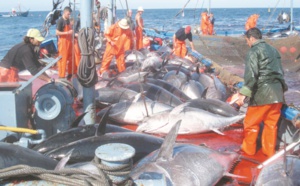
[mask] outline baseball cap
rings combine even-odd
[[[39,30],[32,28],[27,31],[27,35],[25,36],[29,37],[34,38],[39,41],[41,42],[45,40],[44,36],[43,38]]]

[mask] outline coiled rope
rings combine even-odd
[[[94,30],[91,28],[84,28],[79,31],[78,36],[78,41],[81,52],[81,58],[77,73],[78,79],[82,86],[86,87],[90,87],[96,84],[98,80],[98,79],[95,66],[94,51]]]
[[[131,171],[133,164],[132,159],[126,164],[115,167],[110,167],[100,163],[102,161],[95,156],[92,162],[94,166],[96,166],[98,170],[98,174],[93,174],[90,172],[84,170],[73,168],[64,168],[60,170],[47,170],[42,168],[36,167],[32,167],[25,165],[18,165],[2,169],[0,169],[0,180],[19,177],[31,176],[47,181],[59,184],[69,185],[74,186],[74,185],[79,186],[111,186],[111,181],[107,175],[118,176],[124,176],[128,175]],[[129,179],[122,183],[124,185],[129,186],[133,185],[133,181]],[[116,184],[120,184],[114,181],[116,180],[111,180]]]
[[[110,186],[110,184],[103,172],[99,171],[100,175],[96,175],[84,170],[71,168],[65,168],[61,170],[47,170],[42,168],[36,167],[32,167],[25,165],[18,165],[3,169],[0,170],[0,179],[16,178],[17,177],[31,176],[39,178],[39,179],[60,184],[68,185],[75,186],[73,185],[80,186],[91,186],[89,185],[98,186]]]

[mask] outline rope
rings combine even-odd
[[[42,168],[36,167],[32,167],[25,165],[18,165],[3,169],[0,170],[0,179],[5,179],[18,177],[31,176],[36,177],[43,180],[60,184],[68,185],[87,186],[93,185],[94,186],[110,186],[110,185],[107,179],[104,174],[96,175],[90,173],[90,172],[78,169],[69,168],[65,168],[61,170],[47,170]]]
[[[82,86],[86,87],[90,87],[96,84],[98,79],[95,66],[95,61],[93,53],[94,49],[94,30],[91,28],[84,28],[79,31],[78,36],[78,41],[81,52],[81,60],[79,65],[77,74],[78,78],[78,80],[81,84]]]
[[[280,0],[278,0],[276,4],[274,9],[273,10],[266,23],[265,22],[263,29],[262,27],[262,32],[264,30],[266,26],[270,21],[271,17],[273,17],[273,16],[275,12],[277,7]],[[271,29],[275,26],[273,25]]]
[[[132,159],[126,164],[115,167],[110,167],[103,164],[101,164],[100,159],[95,156],[92,162],[99,170],[99,171],[103,172],[102,171],[108,175],[117,176],[125,176],[130,174],[133,164]]]

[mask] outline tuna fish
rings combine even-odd
[[[147,78],[147,80],[146,81],[150,83],[158,86],[163,88],[177,97],[183,102],[185,102],[190,99],[184,92],[172,85],[165,81],[158,79]]]
[[[211,113],[207,111],[200,109],[188,107],[188,103],[176,107],[168,114],[167,112],[159,113],[150,117],[145,118],[142,122],[139,122],[139,126],[136,130],[140,132],[159,134],[164,135],[168,133],[173,125],[181,119],[181,126],[179,130],[178,134],[190,134],[201,133],[211,131],[213,131],[219,134],[224,134],[218,129],[222,129],[229,125],[234,123],[244,118],[245,115],[239,115],[231,117],[225,117]]]
[[[156,113],[163,112],[161,111],[171,110],[173,107],[170,106],[162,103],[151,101],[146,100],[145,102],[142,100],[140,100],[136,102],[127,101],[118,103],[111,105],[111,109],[109,115],[109,119],[122,124],[136,124],[144,119],[147,115],[147,114],[150,116]],[[103,114],[104,110],[103,108],[97,115],[100,116]]]
[[[118,87],[102,87],[104,88],[97,89],[96,92],[95,100],[99,103],[107,105],[112,105],[110,104],[118,103],[124,101],[129,101],[133,99],[138,93],[137,92],[126,88]]]
[[[131,51],[126,51],[126,55],[127,54],[125,58],[125,62],[127,63],[128,62],[136,62],[138,59],[140,63],[141,62],[145,60],[146,58],[146,57],[142,52],[135,50]]]
[[[256,186],[283,186],[281,185],[290,186],[296,186],[300,185],[300,178],[299,180],[300,174],[300,161],[299,157],[293,156],[288,156],[287,155],[285,165],[283,158],[279,159],[278,159],[272,163],[264,167],[259,174],[256,181]]]
[[[56,166],[58,162],[37,152],[33,150],[16,145],[5,143],[0,142],[0,169],[22,164],[25,165],[36,167],[45,168],[43,169],[53,170]]]
[[[127,144],[135,148],[136,153],[134,157],[133,156],[133,161],[136,162],[161,146],[163,139],[158,137],[150,136],[152,135],[143,134],[132,132],[124,132],[120,133],[109,133],[104,135],[92,137],[87,138],[73,142],[61,147],[46,153],[46,155],[54,159],[60,160],[60,159],[65,157],[67,153],[73,149],[73,151],[69,161],[71,163],[76,163],[80,162],[91,161],[94,157],[96,148],[102,145],[112,143],[122,143]]]
[[[191,103],[187,106],[192,107],[205,110],[212,113],[227,117],[231,117],[236,116],[239,114],[234,108],[227,103],[224,102],[216,99],[204,99],[198,98],[200,99],[193,99],[188,101],[188,103]]]
[[[194,99],[201,98],[202,94],[203,93],[205,88],[204,87],[200,82],[192,80],[189,80],[189,81],[183,84],[180,88],[180,90],[181,90],[188,96],[190,97],[188,98]]]
[[[172,186],[209,186],[214,185],[224,176],[229,175],[228,171],[230,170],[231,166],[238,158],[238,154],[234,153],[222,153],[205,147],[186,144],[176,144],[175,142],[180,122],[177,122],[165,139],[160,149],[155,151],[144,158],[137,164],[130,174],[131,178],[136,182],[147,179],[148,180],[156,180],[160,177],[164,177],[166,181],[165,185]]]
[[[142,92],[141,88],[146,92],[145,95],[146,97],[152,100],[172,106],[172,107],[177,106],[183,103],[179,98],[170,92],[161,87],[158,86],[154,84],[148,83],[131,83],[133,84],[128,84],[124,85],[124,87],[135,91],[138,92]]]
[[[170,71],[164,76],[163,80],[171,84],[177,88],[180,89],[181,86],[188,81],[187,75],[180,71]]]
[[[41,153],[45,153],[52,150],[68,144],[69,143],[82,139],[90,137],[95,136],[97,129],[99,125],[95,124],[96,125],[91,125],[81,126],[59,133],[56,134],[50,137],[41,143],[37,145],[32,149],[36,151],[37,151]],[[130,130],[118,126],[107,124],[104,133],[119,132],[130,132]],[[102,130],[97,132],[102,133]]]

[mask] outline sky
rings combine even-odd
[[[211,8],[258,8],[262,7],[267,8],[275,8],[278,1],[279,2],[277,7],[290,7],[291,0],[211,0]],[[50,11],[52,8],[52,0],[1,0],[0,5],[0,12],[9,12],[13,7],[17,7],[20,3],[22,9],[29,9],[32,11]],[[167,8],[181,8],[185,5],[188,0],[127,0],[130,9],[137,9],[140,5],[145,9],[149,9],[158,8],[162,9]],[[190,1],[186,8],[193,8],[197,7],[202,8],[200,7],[207,8],[209,5],[209,0],[190,0]],[[118,9],[122,9],[121,2],[125,9],[126,4],[126,0],[116,0]],[[64,0],[63,7],[68,5],[69,1],[79,3],[84,0]],[[300,8],[300,0],[293,0],[294,8]],[[100,0],[102,5],[106,5],[112,0]]]

